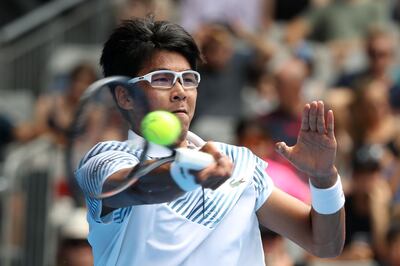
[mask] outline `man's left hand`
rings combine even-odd
[[[276,143],[276,151],[291,162],[295,167],[309,176],[314,186],[322,188],[326,188],[332,186],[336,181],[337,175],[337,171],[334,164],[337,150],[337,143],[334,134],[334,117],[332,109],[325,113],[323,101],[314,101],[310,104],[305,104],[302,116],[302,122],[296,145],[289,147],[283,142]]]

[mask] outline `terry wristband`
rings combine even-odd
[[[311,193],[312,201],[312,206],[315,211],[320,214],[327,215],[335,213],[341,209],[344,205],[345,201],[344,193],[343,192],[341,180],[339,175],[338,175],[336,183],[331,187],[324,189],[317,188],[312,185],[311,181],[309,181]]]
[[[170,172],[171,176],[177,185],[184,191],[191,191],[196,189],[201,186],[197,182],[196,184],[196,180],[195,176],[189,173],[189,169],[180,167],[177,162],[172,162],[170,168]]]

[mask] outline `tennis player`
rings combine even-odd
[[[161,265],[165,266],[180,265],[196,266],[213,265],[247,265],[256,266],[265,264],[259,228],[260,224],[292,240],[311,253],[321,257],[334,257],[340,254],[344,241],[344,198],[340,180],[334,164],[337,146],[334,134],[334,120],[332,111],[325,112],[323,102],[313,102],[304,106],[301,128],[296,146],[290,147],[283,143],[277,143],[277,151],[309,176],[312,198],[311,207],[277,189],[265,171],[266,163],[245,148],[217,142],[204,142],[188,130],[195,110],[197,92],[200,76],[196,71],[196,65],[200,58],[200,53],[192,37],[179,25],[147,19],[127,20],[117,27],[106,42],[102,53],[101,62],[105,76],[122,75],[131,76],[146,92],[152,109],[161,109],[174,112],[183,124],[183,132],[176,146],[192,149],[199,149],[212,155],[216,161],[205,169],[195,172],[172,163],[165,165],[141,179],[139,183],[115,196],[101,200],[96,199],[90,196],[121,180],[137,164],[141,147],[132,150],[127,142],[142,143],[138,130],[134,124],[126,142],[108,141],[97,144],[82,160],[77,172],[77,179],[86,196],[90,229],[88,238],[93,250],[95,265]],[[117,86],[114,92],[116,100],[129,120],[135,116],[132,92]],[[149,154],[150,159],[169,156],[164,148],[153,146]]]

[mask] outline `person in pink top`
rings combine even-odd
[[[266,171],[273,181],[276,186],[290,195],[306,203],[310,203],[311,201],[310,190],[308,184],[291,168],[275,159],[276,155],[274,148],[274,143],[266,130],[260,124],[255,121],[249,119],[247,120],[243,120],[238,124],[236,132],[237,140],[238,145],[244,146],[248,148],[261,158],[263,158],[268,164]]]

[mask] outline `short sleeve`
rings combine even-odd
[[[103,184],[107,178],[116,172],[122,169],[134,167],[139,161],[137,157],[133,153],[129,153],[126,149],[121,149],[117,150],[114,148],[120,146],[109,146],[104,148],[95,154],[85,159],[75,173],[78,183],[86,197],[89,214],[96,222],[105,222],[106,220],[100,217],[102,208],[102,201],[91,197],[91,195],[95,195],[101,193]],[[109,221],[111,217],[107,217]]]
[[[255,207],[257,211],[264,203],[268,198],[272,192],[273,191],[274,185],[272,180],[266,171],[267,165],[267,163],[261,159],[257,157],[256,158],[256,164],[253,177],[253,182],[256,193],[256,205]]]

